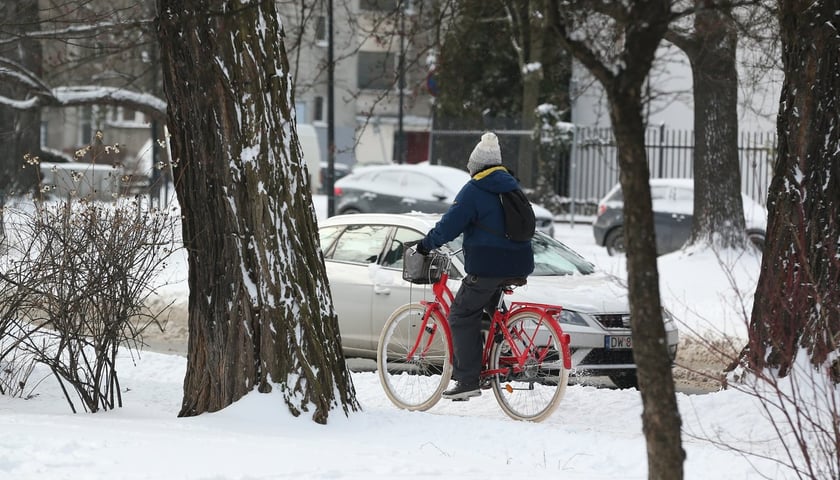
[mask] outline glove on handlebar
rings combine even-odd
[[[429,254],[430,250],[425,247],[421,241],[416,244],[416,249],[418,253],[425,256]]]

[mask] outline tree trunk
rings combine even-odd
[[[711,0],[697,0],[698,11],[695,15],[695,48],[684,49],[691,62],[693,82],[695,139],[694,158],[694,211],[692,231],[687,244],[705,244],[723,248],[745,248],[748,244],[745,228],[738,147],[737,93],[738,83],[736,64],[737,33],[733,20],[727,11],[711,8]]]
[[[614,43],[622,46],[615,64],[607,64],[594,43],[603,36],[601,31],[592,32],[593,44],[586,44],[580,29],[566,23],[557,2],[552,2],[553,8],[549,10],[553,27],[557,29],[562,42],[601,83],[607,93],[617,145],[621,187],[624,194],[625,235],[633,349],[643,406],[642,419],[647,448],[648,474],[649,479],[676,480],[682,479],[685,454],[681,446],[681,421],[676,401],[670,358],[667,350],[660,298],[648,164],[645,146],[641,98],[642,86],[650,70],[656,49],[664,36],[670,21],[670,1],[656,0],[646,2],[630,2],[620,17],[629,23],[616,22],[623,33]]]
[[[182,209],[184,245],[188,252],[189,280],[189,328],[188,361],[181,417],[223,409],[255,388],[264,393],[277,388],[294,416],[309,412],[317,423],[326,423],[329,411],[341,405],[345,413],[359,408],[345,363],[318,238],[309,184],[296,131],[288,64],[274,2],[241,2],[237,0],[158,0],[158,25],[171,140],[176,192]]]
[[[681,421],[677,405],[670,357],[664,340],[666,336],[662,315],[658,271],[648,164],[644,140],[644,129],[640,96],[619,87],[610,92],[610,114],[615,133],[620,167],[620,181],[625,200],[624,209],[628,284],[631,307],[631,324],[633,340],[633,358],[638,370],[639,388],[643,402],[643,428],[647,442],[649,478],[667,480],[682,479],[682,465],[685,455],[681,445]]]
[[[542,68],[544,37],[544,18],[540,12],[544,11],[542,0],[529,0],[527,7],[523,11],[527,16],[523,21],[523,33],[522,44],[527,46],[520,62],[520,68],[523,76],[522,109],[521,107],[522,130],[534,132],[537,117],[536,110],[540,96],[540,87],[543,76]],[[518,155],[519,161],[517,174],[524,187],[533,188],[535,184],[534,169],[534,154],[538,149],[540,138],[538,134],[536,139],[525,136],[520,136],[519,151]],[[539,64],[540,68],[534,69],[529,67],[534,64]],[[537,172],[540,170],[537,164]]]
[[[40,151],[40,112],[16,110],[5,106],[0,106],[0,143],[4,149],[4,155],[0,156],[0,198],[5,194],[25,194],[30,192],[37,183],[37,166],[25,165],[24,155],[28,153],[35,155]],[[38,4],[37,0],[20,0],[13,2],[0,2],[0,17],[14,22],[5,24],[4,28],[13,30],[12,34],[38,29],[40,24]],[[22,39],[0,46],[0,56],[16,63],[35,75],[40,76],[42,68],[41,44],[38,40]],[[25,99],[31,97],[24,88],[11,82],[3,81],[0,84],[0,94],[10,98]]]
[[[742,352],[741,361],[751,368],[778,367],[781,375],[786,375],[801,347],[806,351],[814,367],[821,367],[832,361],[831,369],[819,368],[840,382],[837,358],[831,360],[831,353],[840,350],[840,213],[840,78],[840,40],[836,32],[837,7],[831,2],[814,2],[798,0],[781,0],[779,12],[785,76],[781,97],[778,121],[779,149],[768,200],[768,232],[750,325],[749,344]]]

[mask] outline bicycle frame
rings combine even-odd
[[[531,353],[528,348],[521,349],[507,327],[507,321],[512,315],[527,312],[537,315],[541,322],[553,323],[557,331],[562,332],[562,329],[555,318],[563,309],[559,306],[526,302],[514,302],[503,312],[496,308],[483,349],[481,377],[510,373],[520,373],[525,367]],[[421,346],[423,335],[419,335],[408,354],[409,359],[413,357],[420,351],[423,355],[430,347],[435,334],[435,326],[429,326],[429,319],[434,311],[445,320],[441,324],[445,330],[445,337],[448,343],[449,351],[453,352],[450,327],[448,321],[451,306],[454,296],[447,284],[448,274],[443,272],[440,279],[431,286],[436,299],[429,301],[424,300],[419,303],[425,306],[421,328],[430,334]],[[490,352],[496,333],[501,333],[513,350],[510,355],[506,355],[507,369],[488,370]],[[568,334],[562,333],[560,340],[562,352],[564,368],[571,369],[571,357],[569,348],[570,338]],[[536,333],[531,336],[525,335],[527,348],[533,346]],[[536,359],[540,363],[545,360],[548,350],[538,352]],[[513,292],[509,289],[504,289],[505,296]],[[449,361],[453,361],[451,352]]]
[[[433,340],[436,326],[431,326],[432,330],[426,330],[430,328],[428,324],[432,312],[438,313],[445,321],[441,324],[445,330],[445,338],[447,341],[450,352],[452,352],[451,331],[448,322],[448,318],[454,295],[448,287],[447,282],[449,276],[445,271],[441,273],[441,278],[431,286],[436,300],[429,301],[423,300],[420,303],[425,306],[424,313],[420,329],[428,331],[430,334],[425,344],[420,346],[422,335],[418,335],[414,345],[408,353],[407,357],[412,358],[417,354],[418,348],[424,353],[427,352]],[[450,353],[450,362],[453,360]]]
[[[522,331],[518,338],[525,340],[524,348],[520,348],[519,342],[514,341],[511,331],[507,326],[507,321],[514,315],[521,313],[532,313],[538,316],[539,320],[537,327],[543,322],[554,323],[557,331],[562,332],[561,328],[555,319],[562,312],[562,307],[551,305],[526,302],[513,302],[504,314],[497,309],[494,313],[484,346],[482,360],[485,367],[480,374],[484,377],[508,373],[517,374],[523,370],[532,353],[536,354],[535,360],[540,364],[545,360],[549,350],[537,351],[529,351],[535,344],[536,328],[531,336],[526,332]],[[512,350],[510,355],[506,356],[507,369],[487,370],[491,349],[497,332],[501,333]],[[558,339],[561,345],[564,369],[571,369],[570,340],[569,334],[561,333],[561,338]],[[505,289],[504,294],[509,294],[513,291]]]

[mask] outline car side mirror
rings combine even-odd
[[[447,193],[442,190],[432,190],[431,195],[439,201],[444,201],[447,197]]]

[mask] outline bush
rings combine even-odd
[[[85,410],[93,412],[122,405],[115,360],[121,346],[136,349],[142,345],[142,333],[151,326],[162,328],[158,319],[162,312],[153,313],[144,308],[145,301],[154,293],[153,280],[174,250],[174,223],[167,211],[143,210],[137,202],[95,203],[80,200],[55,203],[36,204],[34,211],[19,215],[20,223],[8,240],[9,251],[4,259],[4,274],[0,275],[0,295],[14,301],[3,304],[0,325],[0,362],[8,364],[12,354],[23,355],[48,367],[58,380],[72,409],[76,411],[71,392],[80,399]]]

